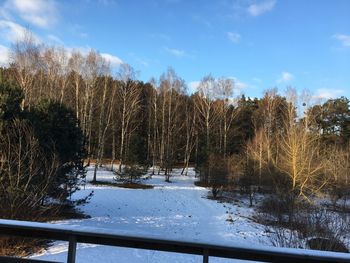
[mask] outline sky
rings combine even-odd
[[[300,91],[307,90],[317,99],[325,99],[343,96],[350,97],[350,0],[162,0],[0,0],[0,64],[7,64],[10,44],[22,37],[24,30],[29,29],[38,41],[49,45],[64,46],[70,49],[76,49],[86,52],[91,49],[95,49],[108,59],[116,72],[120,63],[129,63],[138,73],[138,78],[146,82],[152,77],[157,78],[171,66],[186,82],[190,91],[195,89],[201,79],[210,73],[215,77],[226,77],[234,79],[237,92],[253,97],[262,97],[264,90],[277,87],[280,92],[290,85]]]

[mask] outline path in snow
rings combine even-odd
[[[156,176],[144,182],[155,186],[154,189],[129,189],[106,186],[94,186],[88,183],[84,190],[77,192],[73,198],[82,198],[93,190],[94,194],[90,202],[81,207],[82,211],[92,217],[88,219],[77,219],[54,222],[58,224],[74,226],[78,229],[86,227],[107,230],[112,233],[145,236],[179,240],[221,244],[230,246],[239,245],[259,246],[269,243],[263,226],[246,218],[252,216],[253,210],[244,206],[220,203],[207,199],[208,189],[194,185],[195,177],[192,169],[189,176],[182,176],[178,174],[180,170],[175,170],[172,179],[172,183],[166,183],[163,176]],[[85,244],[79,244],[77,251],[77,262],[125,262],[129,263],[140,262],[202,262],[202,257],[182,254],[113,247]],[[55,242],[44,254],[34,256],[43,259],[65,262],[67,254],[67,242]],[[113,177],[112,172],[100,170],[97,176],[98,180],[111,181]],[[227,262],[230,260],[224,259],[211,258],[209,262]],[[87,181],[92,180],[92,169],[88,169]],[[233,223],[226,221],[229,217],[233,219]]]

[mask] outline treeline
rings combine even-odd
[[[17,43],[13,46],[10,67],[1,69],[1,77],[19,86],[24,96],[20,106],[20,110],[30,112],[39,108],[42,100],[51,101],[72,111],[84,136],[83,144],[89,160],[95,160],[95,181],[97,168],[105,158],[111,159],[111,166],[116,166],[121,175],[123,167],[137,164],[152,167],[154,173],[164,173],[166,180],[170,180],[172,167],[180,165],[183,169],[183,174],[187,174],[188,165],[194,164],[200,173],[202,183],[213,187],[213,194],[217,192],[221,187],[234,184],[239,185],[250,193],[256,190],[269,189],[281,193],[292,193],[296,196],[307,199],[317,193],[332,193],[334,198],[348,196],[350,161],[349,156],[350,120],[349,100],[344,97],[330,100],[320,105],[310,106],[310,96],[305,93],[301,98],[292,88],[283,97],[274,90],[267,91],[262,99],[241,97],[234,100],[235,82],[229,78],[215,78],[210,75],[203,78],[194,94],[188,94],[186,83],[172,69],[168,69],[158,80],[152,79],[147,83],[137,80],[134,70],[126,64],[121,65],[117,74],[113,74],[109,63],[97,52],[93,50],[85,54],[61,48],[38,45],[28,39]]]
[[[107,61],[94,50],[84,55],[76,51],[69,52],[65,49],[40,46],[31,41],[22,41],[13,46],[11,67],[1,69],[3,77],[16,83],[20,86],[24,94],[24,99],[21,104],[22,109],[33,109],[42,98],[55,101],[73,110],[85,137],[84,145],[89,159],[96,159],[96,168],[103,158],[111,158],[111,164],[117,163],[120,169],[125,164],[136,163],[160,167],[156,172],[165,171],[166,176],[174,165],[184,164],[184,174],[190,162],[201,164],[205,159],[208,152],[214,150],[226,156],[238,151],[249,136],[244,127],[233,132],[235,124],[241,118],[235,118],[238,112],[231,100],[234,84],[232,80],[224,78],[217,80],[210,76],[203,79],[200,92],[189,97],[185,83],[171,68],[158,79],[144,83],[136,79],[134,70],[126,64],[121,65],[118,73],[113,77]]]

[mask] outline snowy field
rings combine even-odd
[[[191,241],[220,244],[230,246],[240,245],[257,247],[270,244],[269,239],[265,231],[265,227],[254,222],[250,219],[254,211],[241,201],[235,204],[227,204],[207,199],[208,189],[193,185],[196,179],[192,169],[187,177],[179,175],[180,170],[175,170],[171,179],[172,183],[166,183],[163,176],[155,176],[151,179],[145,180],[144,183],[153,185],[154,189],[128,189],[109,186],[94,186],[88,183],[84,190],[78,191],[73,198],[81,198],[88,195],[93,189],[94,194],[90,202],[79,208],[92,218],[87,219],[77,219],[53,222],[57,224],[73,226],[77,229],[92,228],[110,233],[135,235],[185,241]],[[135,249],[113,247],[87,244],[78,244],[77,255],[77,262],[118,262],[122,263],[147,262],[202,262],[202,257],[182,254]],[[36,258],[64,262],[67,256],[67,242],[55,242],[42,254],[33,256]],[[97,176],[98,181],[113,181],[113,175],[110,171],[100,170]],[[210,262],[234,262],[227,259],[210,258]],[[92,180],[92,168],[88,170],[87,181]]]

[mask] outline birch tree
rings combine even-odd
[[[95,105],[96,101],[95,97],[97,89],[97,82],[98,78],[102,77],[108,74],[109,68],[104,58],[99,54],[95,51],[91,50],[86,57],[84,69],[85,93],[83,97],[84,99],[82,119],[83,119],[83,125],[82,127],[86,137],[87,137],[87,148],[89,159],[93,153],[92,148],[92,125],[94,116],[93,112]]]
[[[217,89],[215,80],[212,76],[208,75],[202,79],[199,85],[198,90],[198,96],[195,97],[195,105],[199,115],[199,120],[204,128],[206,137],[206,150],[209,151],[210,147],[210,132],[212,127],[218,116],[214,109],[214,105],[216,96]]]
[[[122,64],[120,69],[119,76],[118,99],[120,115],[120,128],[119,161],[119,172],[121,172],[128,150],[127,138],[130,138],[134,130],[133,124],[135,124],[134,119],[138,112],[140,108],[140,93],[141,91],[135,78],[135,73],[132,67],[126,64]]]
[[[205,136],[205,156],[207,162],[211,151],[211,144],[210,137],[212,128],[218,117],[218,113],[215,107],[215,99],[217,95],[217,84],[215,79],[210,75],[203,77],[197,89],[197,93],[194,98],[195,107],[197,112],[199,124],[204,130]],[[209,174],[209,167],[207,164],[208,168],[204,179],[207,183]]]
[[[160,90],[162,99],[161,122],[160,167],[159,172],[161,168],[165,168],[165,180],[169,181],[170,177],[170,173],[174,160],[174,139],[183,126],[183,122],[179,122],[178,116],[179,118],[178,110],[182,103],[180,99],[182,94],[184,94],[186,87],[184,81],[180,78],[177,75],[173,69],[169,68],[167,72],[161,76],[160,83]]]
[[[305,124],[296,121],[295,109],[296,105],[297,95],[295,90],[290,89],[288,97],[289,101],[284,122],[284,130],[286,131],[278,136],[279,153],[279,162],[275,164],[279,170],[286,174],[290,181],[291,191],[297,195],[307,199],[309,194],[317,194],[324,187],[326,183],[323,179],[322,175],[325,163],[323,157],[320,153],[320,143],[321,143],[319,134],[312,133]]]
[[[102,80],[103,84],[103,90],[101,98],[99,119],[98,126],[98,135],[96,160],[95,165],[94,172],[93,181],[96,182],[97,168],[101,165],[104,152],[104,148],[106,137],[107,130],[110,126],[112,121],[113,105],[115,102],[116,91],[115,82],[108,76],[104,76]]]
[[[75,104],[74,102],[76,117],[77,119],[81,120],[81,111],[80,104],[81,98],[80,98],[82,91],[82,87],[83,83],[82,79],[84,60],[84,58],[80,52],[74,51],[73,51],[69,59],[68,64],[73,80],[73,84],[75,92],[74,91],[75,99]]]
[[[151,108],[149,109],[150,111],[149,118],[152,118],[152,121],[149,123],[152,123],[151,141],[151,145],[152,153],[151,151],[152,159],[152,175],[156,174],[155,173],[155,168],[159,153],[159,149],[158,144],[159,146],[158,139],[159,135],[158,126],[158,92],[156,80],[154,79],[155,78],[151,79],[150,83],[152,87],[151,104],[150,102]]]
[[[227,136],[230,129],[232,125],[234,119],[238,112],[233,110],[233,106],[234,100],[233,101],[234,87],[234,82],[232,79],[228,78],[221,78],[217,80],[218,97],[222,101],[220,102],[221,106],[220,113],[223,125],[223,155],[225,159],[227,155]]]
[[[197,140],[196,139],[196,134],[197,130],[196,121],[197,121],[196,116],[196,112],[195,107],[191,99],[185,98],[185,126],[186,138],[184,154],[183,167],[181,174],[185,174],[186,175],[188,174],[189,162],[194,148],[195,148]]]
[[[36,42],[33,36],[30,32],[27,32],[22,39],[18,41],[13,45],[10,57],[12,66],[15,70],[15,77],[19,86],[21,87],[24,93],[24,99],[21,106],[23,110],[26,107],[30,107],[33,94],[33,87],[36,74],[41,61],[40,46]]]

